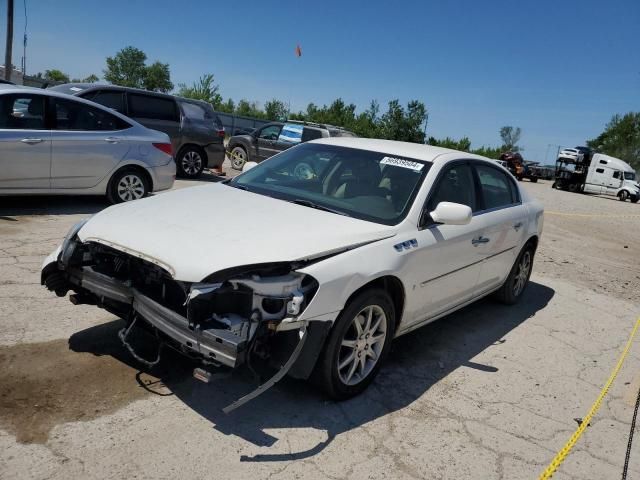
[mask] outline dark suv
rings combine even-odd
[[[175,155],[178,175],[188,178],[199,177],[205,167],[220,168],[224,160],[224,129],[220,120],[209,103],[143,90],[116,86],[76,83],[69,83],[50,87],[53,90],[84,98],[113,109],[135,120],[148,128],[164,132],[170,137]]]
[[[331,137],[356,137],[355,134],[340,127],[323,124],[287,120],[287,122],[275,122],[269,123],[249,134],[236,135],[229,138],[228,149],[230,153],[232,169],[242,170],[243,165],[249,161],[259,162],[293,146],[313,139]]]

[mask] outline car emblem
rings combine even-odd
[[[402,252],[404,250],[409,250],[410,248],[414,248],[418,246],[418,243],[416,239],[410,239],[412,240],[405,241],[394,245],[394,249],[398,252]]]

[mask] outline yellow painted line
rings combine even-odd
[[[640,214],[592,214],[574,213],[570,213],[551,211],[546,211],[545,209],[545,214],[564,216],[587,217],[592,217],[615,218],[640,218]]]
[[[632,330],[628,340],[620,356],[616,365],[599,395],[586,416],[583,418],[582,422],[567,442],[539,477],[539,480],[546,480],[551,478],[557,469],[567,456],[591,421],[594,416],[599,409],[603,400],[620,370],[628,353],[635,335],[640,325],[640,316],[636,322]]]

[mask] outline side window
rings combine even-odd
[[[129,116],[136,118],[141,118],[162,120],[179,122],[176,102],[172,99],[147,95],[128,93]]]
[[[303,128],[301,125],[293,124],[285,124],[282,128],[278,140],[280,142],[292,144],[297,144],[301,142],[303,132]]]
[[[74,101],[56,98],[54,102],[55,108],[56,130],[81,131],[111,131],[122,130],[130,127],[129,124],[117,117],[97,108],[92,107],[83,103]]]
[[[602,168],[597,168],[596,171],[598,173],[604,173],[604,169]]]
[[[457,203],[469,206],[473,212],[477,210],[475,187],[472,169],[468,164],[460,164],[446,168],[443,174],[439,177],[438,182],[433,189],[427,205],[427,211],[430,212],[434,210],[439,203],[443,201]]]
[[[606,160],[599,160],[599,164],[603,164],[605,165],[609,162]]]
[[[618,171],[614,171],[613,174],[613,178],[618,179],[620,178],[620,172]]]
[[[16,94],[0,96],[0,129],[45,130],[45,101],[46,97],[38,95],[31,95]]]
[[[208,120],[212,118],[210,114],[205,109],[203,106],[188,102],[181,102],[182,109],[186,117],[196,120]]]
[[[271,125],[262,129],[259,134],[259,138],[269,140],[277,140],[281,130],[281,126],[277,125]]]
[[[124,102],[124,92],[103,90],[89,93],[88,95],[82,97],[126,115],[126,112]]]
[[[301,140],[302,142],[306,142],[315,139],[322,138],[322,132],[318,129],[314,128],[310,128],[305,127],[303,130]]]
[[[488,210],[508,206],[518,201],[517,194],[511,181],[505,173],[497,169],[482,165],[476,165],[476,170],[478,174],[484,200],[484,208]]]

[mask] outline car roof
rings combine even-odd
[[[314,143],[332,145],[343,147],[352,148],[377,152],[395,156],[400,156],[429,162],[433,162],[439,157],[445,155],[458,157],[462,156],[467,159],[479,159],[489,161],[493,161],[485,157],[465,152],[423,144],[390,140],[374,139],[351,137],[331,137],[327,138],[315,139],[308,143]]]
[[[76,92],[71,94],[96,90],[102,90],[106,89],[114,91],[123,91],[148,95],[166,98],[179,98],[172,95],[143,89],[106,84],[88,83],[77,82],[75,83],[69,83],[57,85],[48,88],[47,90],[58,91],[67,93]]]

